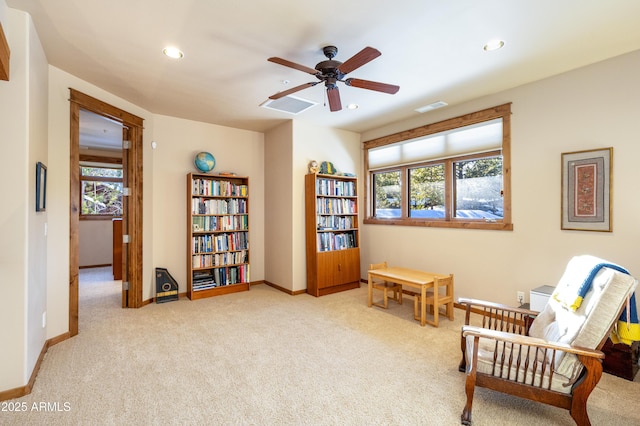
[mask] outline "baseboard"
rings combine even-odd
[[[304,294],[306,293],[306,289],[294,291],[287,289],[284,288],[273,283],[264,280],[264,284],[290,295],[295,295]]]
[[[83,266],[79,266],[79,269],[86,269],[102,267],[110,267],[113,265],[110,263],[106,264],[88,265]]]
[[[70,338],[70,333],[67,332],[59,336],[46,340],[31,375],[29,382],[24,386],[4,391],[0,391],[0,401],[18,398],[27,395],[31,393],[38,373],[45,355],[48,350],[48,348],[54,345]]]

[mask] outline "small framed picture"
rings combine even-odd
[[[47,169],[45,165],[41,162],[37,162],[36,167],[36,201],[35,208],[36,212],[46,211],[46,197],[47,175]]]
[[[611,176],[613,148],[599,149],[566,153],[562,153],[562,211],[561,230],[578,230],[608,232],[612,232]]]

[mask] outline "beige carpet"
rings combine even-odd
[[[458,337],[463,315],[456,309],[456,321],[442,320],[440,328],[422,327],[412,318],[412,299],[407,297],[401,306],[390,301],[390,310],[366,307],[366,287],[320,298],[307,295],[290,296],[261,284],[246,292],[191,302],[187,299],[130,310],[120,309],[119,283],[98,280],[81,284],[80,334],[49,349],[31,394],[10,402],[24,404],[26,411],[18,413],[0,412],[0,424],[211,424],[262,425],[458,425],[464,402],[464,375],[457,370],[460,354]],[[474,425],[573,425],[567,411],[478,388],[474,403]],[[640,425],[640,384],[605,374],[589,401],[589,412],[593,425]]]

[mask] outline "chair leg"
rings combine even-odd
[[[383,291],[383,299],[384,309],[388,309],[388,289],[385,288]]]
[[[458,368],[459,372],[465,372],[466,370],[466,340],[462,335],[462,331],[461,333],[461,347],[462,357]]]
[[[472,406],[474,394],[476,378],[476,369],[472,368],[467,374],[465,385],[465,390],[467,398],[466,404],[463,410],[461,417],[461,424],[468,426],[472,424]],[[477,362],[477,358],[475,361]]]

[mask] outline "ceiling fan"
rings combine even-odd
[[[275,94],[269,97],[269,99],[275,100],[323,82],[327,90],[327,96],[329,103],[329,107],[332,112],[341,110],[342,108],[337,82],[342,82],[349,86],[355,87],[387,93],[394,94],[399,90],[399,86],[366,80],[351,78],[344,79],[345,75],[353,71],[371,61],[381,55],[381,52],[374,48],[370,47],[366,47],[346,61],[342,62],[333,59],[339,50],[334,46],[326,46],[322,49],[324,54],[329,59],[316,64],[315,69],[280,58],[276,57],[269,58],[268,61],[299,70],[315,76],[319,81],[306,83]]]

